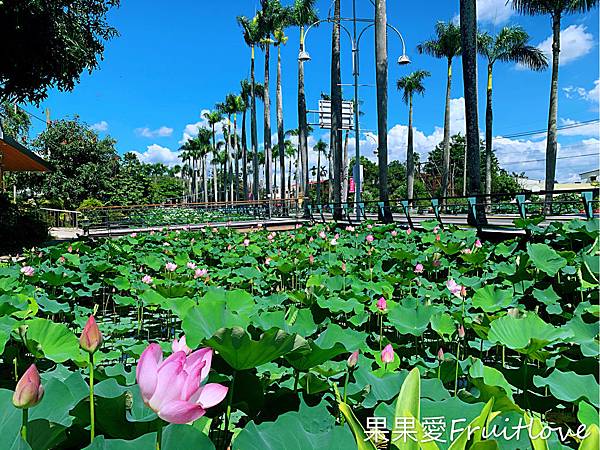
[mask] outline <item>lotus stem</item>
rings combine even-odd
[[[380,326],[379,345],[379,351],[381,354],[382,349],[382,345],[383,327],[383,315],[381,314],[379,314],[380,322]]]
[[[300,374],[298,370],[295,370],[294,379],[294,392],[297,392],[298,383]]]
[[[349,366],[346,371],[345,379],[344,383],[343,396],[343,402],[346,403],[347,397],[347,387],[349,380],[350,370]]]
[[[439,381],[441,378],[441,361],[438,361],[438,366],[437,377]]]
[[[459,365],[460,349],[460,341],[458,341],[457,344],[457,353],[456,360],[455,375],[454,394],[455,398],[457,396],[458,386],[458,369]]]
[[[22,439],[26,442],[27,440],[27,436],[28,416],[28,408],[23,408],[22,413],[22,420],[21,435]]]
[[[234,370],[233,372],[231,386],[228,392],[227,407],[226,411],[225,424],[225,428],[224,432],[227,433],[229,426],[231,412],[231,408],[233,396],[234,386],[236,375],[236,371]]]
[[[161,421],[160,420],[158,426],[157,431],[156,446],[156,450],[160,450],[162,442],[163,422]]]
[[[89,393],[90,411],[90,442],[93,442],[95,435],[95,430],[94,399],[94,368],[93,353],[89,353],[89,362],[90,360],[89,368],[89,389],[90,395]]]

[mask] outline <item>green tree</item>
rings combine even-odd
[[[450,104],[452,73],[452,60],[461,53],[461,36],[460,27],[451,22],[438,22],[435,27],[435,37],[418,45],[417,49],[420,54],[427,54],[437,58],[446,59],[447,65],[447,82],[445,103],[444,126],[444,155],[442,169],[442,196],[447,196],[449,178],[450,160]]]
[[[0,100],[37,103],[45,99],[49,89],[56,88],[61,91],[69,91],[73,89],[83,71],[91,72],[96,69],[103,55],[105,43],[119,33],[107,23],[107,13],[114,7],[119,5],[119,0],[95,0],[63,1],[31,0],[27,1],[13,0],[5,0],[0,5],[0,42],[11,44],[4,45],[0,62]]]
[[[3,131],[5,134],[23,142],[27,141],[31,124],[31,122],[28,114],[15,103],[5,100],[0,103],[0,118]]]
[[[557,119],[558,97],[558,80],[560,45],[560,29],[562,16],[568,14],[585,13],[597,6],[599,0],[512,0],[512,7],[524,15],[550,15],[552,22],[552,68],[546,149],[546,166],[545,191],[553,191],[556,171],[557,143]],[[551,204],[553,196],[550,192],[546,197],[547,209]]]
[[[407,196],[410,202],[412,200],[414,191],[414,162],[413,139],[413,94],[418,94],[423,95],[425,91],[423,84],[424,78],[429,77],[430,73],[424,70],[418,70],[406,76],[401,78],[397,82],[397,89],[403,91],[403,99],[405,103],[409,105],[408,137],[407,150],[406,175],[407,183]]]
[[[487,61],[487,86],[486,117],[486,130],[485,134],[486,150],[485,158],[486,162],[486,195],[491,193],[492,184],[491,173],[493,138],[492,84],[493,67],[497,61],[518,63],[533,70],[539,71],[548,67],[547,59],[541,50],[533,46],[528,45],[529,39],[528,33],[519,26],[505,26],[495,36],[485,32],[480,33],[478,37],[478,51]]]
[[[207,120],[212,132],[212,160],[216,159],[217,154],[216,135],[216,125],[223,120],[222,114],[217,108],[216,110],[204,113],[203,117]],[[217,184],[216,167],[213,171],[213,183],[214,201],[218,203],[218,188]]]
[[[111,179],[110,188],[108,195],[108,203],[112,205],[139,205],[151,202],[150,193],[151,176],[149,175],[154,171],[151,165],[145,165],[139,161],[138,157],[133,153],[125,153],[119,160],[119,166],[116,175]]]

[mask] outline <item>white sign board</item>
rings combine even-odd
[[[331,129],[332,117],[331,100],[319,100],[319,127],[326,129]],[[352,101],[342,101],[342,130],[350,130],[354,128],[354,109]]]

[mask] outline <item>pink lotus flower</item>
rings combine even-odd
[[[309,257],[309,263],[312,265],[314,262],[314,257],[315,256],[311,255]]]
[[[368,224],[367,227],[368,229],[372,229],[373,227],[373,225],[372,224]]]
[[[387,344],[381,352],[381,358],[382,362],[387,363],[385,364],[393,362],[395,355],[393,348],[391,344]]]
[[[470,248],[466,248],[462,250],[462,253],[465,254],[472,254],[472,250]]]
[[[176,270],[177,266],[175,263],[169,262],[167,263],[166,263],[165,267],[167,271],[174,272]]]
[[[207,269],[199,269],[199,268],[195,270],[194,275],[194,279],[206,277],[208,272],[207,273]]]
[[[309,239],[309,242],[313,242],[314,240],[315,239],[311,236]]]
[[[155,235],[155,231],[153,229],[150,233],[150,235]]]
[[[414,272],[418,274],[423,273],[424,269],[424,267],[421,263],[417,263],[415,267]]]
[[[441,237],[439,234],[437,234],[435,239],[437,240],[435,241],[440,241]]]
[[[21,268],[20,271],[24,276],[31,277],[34,275],[35,271],[35,269],[31,266],[25,266]]]
[[[271,233],[267,235],[267,239],[270,241],[272,241],[274,239],[274,235]]]
[[[171,245],[170,244],[169,242],[165,242],[164,241],[163,246],[167,247]]]
[[[447,281],[446,285],[449,291],[454,295],[459,298],[461,297],[461,292],[463,288],[462,286],[458,284],[452,279],[451,279]]]
[[[22,409],[34,407],[42,400],[44,393],[44,389],[41,383],[40,377],[35,364],[32,364],[18,381],[12,400],[14,406]]]
[[[344,272],[346,272],[347,268],[347,267],[345,262],[342,262],[341,267]]]
[[[394,237],[396,237],[398,233],[397,232],[396,230],[392,230],[391,232],[391,236]]]
[[[438,351],[437,356],[438,361],[443,362],[445,357],[443,349],[440,347]]]
[[[475,243],[475,247],[477,248],[481,248],[482,246],[482,244],[480,240],[478,238]]]
[[[196,268],[196,264],[194,262],[190,261],[188,261],[186,265],[188,269],[195,270]]]
[[[368,243],[372,243],[374,240],[374,239],[373,235],[370,234],[366,236],[366,240]]]
[[[433,230],[433,233],[438,233],[438,232],[440,228],[439,226],[435,226]]]
[[[376,305],[379,311],[384,312],[387,310],[387,303],[384,297],[380,297]]]
[[[162,350],[158,344],[152,343],[144,351],[141,356],[136,369],[136,377],[143,401],[161,418],[169,423],[184,424],[189,423],[203,416],[207,409],[220,403],[225,397],[228,391],[228,387],[215,383],[209,383],[202,386],[201,383],[209,374],[212,357],[212,349],[204,348],[196,351],[187,356],[184,351],[177,351],[164,360]]]
[[[93,315],[90,315],[83,330],[79,340],[80,347],[87,352],[92,354],[96,352],[96,351],[102,343],[103,338]]]
[[[347,366],[348,368],[352,368],[355,367],[358,362],[359,356],[359,351],[357,350],[352,353],[351,354],[347,360]]]
[[[412,229],[410,228],[409,228],[406,230],[406,234],[409,235],[412,233]]]
[[[70,253],[72,253],[73,249],[72,245],[69,245],[67,251]]]
[[[153,279],[152,277],[148,275],[144,275],[141,281],[144,283],[149,285],[153,283]]]
[[[320,231],[319,233],[319,237],[322,239],[326,239],[326,233],[324,231]]]
[[[330,245],[334,246],[337,245],[337,240],[338,239],[334,238],[330,241]]]
[[[132,232],[130,235],[130,237],[134,238],[137,237],[137,233],[136,232]]]
[[[187,346],[186,341],[186,335],[182,335],[179,340],[175,339],[174,340],[171,347],[174,354],[175,353],[181,351],[185,352],[186,355],[189,355],[191,353],[192,349]]]
[[[356,229],[352,226],[348,225],[349,226],[346,226],[345,230],[350,232],[354,232],[355,230]]]
[[[460,339],[463,339],[465,336],[465,330],[463,325],[460,325],[458,328],[458,335]]]
[[[266,257],[265,260],[265,265],[270,265],[270,264],[272,260],[270,257]]]
[[[248,239],[244,239],[243,244],[243,246],[247,247],[248,245],[249,247],[250,241],[249,239]]]

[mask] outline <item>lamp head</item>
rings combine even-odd
[[[303,50],[299,52],[298,59],[301,62],[306,62],[311,60],[311,58],[308,52],[304,50]]]
[[[406,54],[404,54],[398,58],[397,63],[400,65],[406,65],[411,63],[410,59],[409,58]]]

